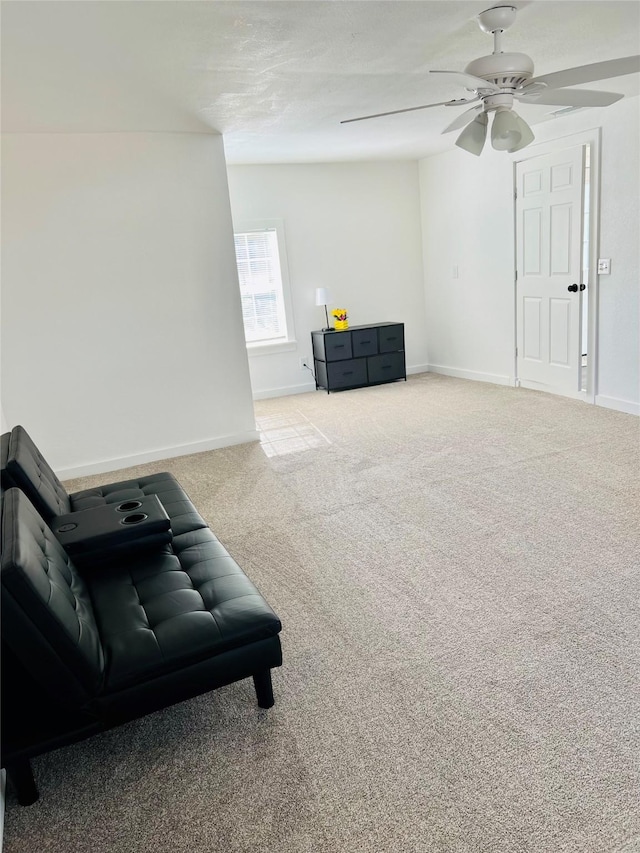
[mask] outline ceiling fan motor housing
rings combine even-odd
[[[497,53],[475,59],[466,66],[465,73],[484,79],[502,88],[509,89],[519,88],[532,78],[534,70],[533,61],[527,55],[519,53]]]

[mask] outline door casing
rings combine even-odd
[[[589,297],[587,359],[587,374],[586,391],[578,390],[574,396],[594,404],[597,392],[598,333],[599,278],[597,272],[597,264],[599,253],[600,176],[601,142],[601,128],[594,128],[589,130],[528,147],[513,156],[513,181],[514,263],[517,256],[517,232],[515,191],[517,186],[517,163],[580,145],[590,145],[590,173],[589,196],[590,213],[589,220],[589,279],[586,283],[589,290]],[[518,327],[517,322],[517,293],[516,272],[514,266],[513,311],[513,374],[515,378],[515,386],[519,385],[517,358],[516,354]]]

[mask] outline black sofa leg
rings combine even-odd
[[[254,674],[253,678],[258,704],[262,708],[271,708],[274,704],[274,699],[272,685],[271,672],[270,668]]]
[[[29,806],[38,800],[39,794],[35,781],[29,760],[25,759],[7,765],[6,769],[8,779],[13,786],[16,792],[19,804],[23,806]]]

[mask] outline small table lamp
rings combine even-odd
[[[324,305],[327,326],[323,331],[335,330],[329,324],[327,305],[331,300],[329,289],[320,287],[321,288],[316,288],[316,300],[315,304],[318,306]]]

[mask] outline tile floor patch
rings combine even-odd
[[[257,418],[256,425],[260,435],[260,444],[266,456],[270,457],[302,452],[331,444],[330,440],[319,431],[307,417],[300,412],[292,414],[274,414]]]

